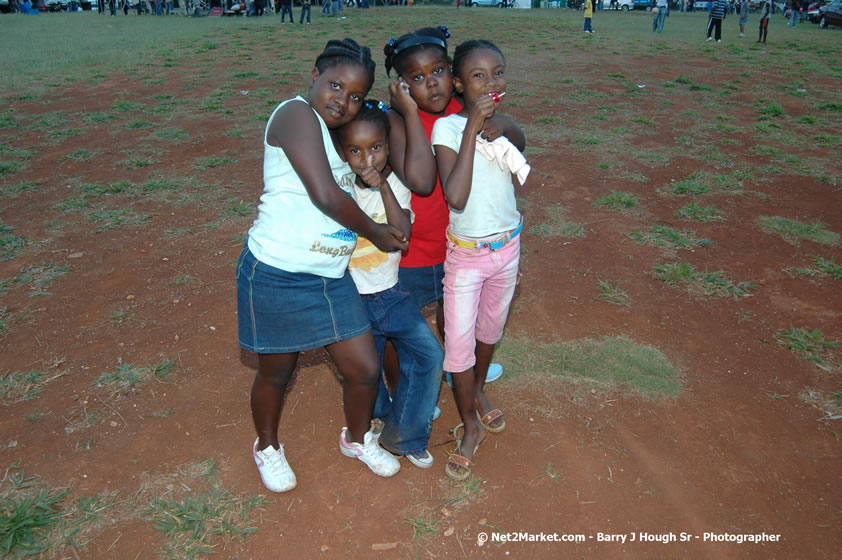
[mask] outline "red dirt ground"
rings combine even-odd
[[[524,237],[523,280],[506,335],[553,342],[624,334],[663,351],[683,372],[684,391],[679,398],[650,401],[624,392],[544,381],[503,380],[488,391],[506,413],[508,429],[488,436],[477,456],[478,491],[454,506],[444,500],[465,491],[443,475],[449,428],[458,422],[451,395],[442,391],[442,417],[433,426],[435,468],[423,472],[405,462],[399,475],[383,481],[338,453],[336,440],[343,422],[339,386],[324,352],[305,353],[282,420],[282,439],[300,485],[293,493],[269,497],[254,519],[257,533],[220,551],[220,558],[481,558],[833,558],[842,548],[840,525],[840,444],[819,409],[800,398],[807,388],[826,393],[838,389],[838,373],[826,373],[777,344],[775,334],[791,325],[822,329],[829,338],[841,335],[838,281],[792,277],[782,269],[806,265],[812,253],[842,261],[841,251],[806,242],[796,245],[760,231],[753,221],[757,215],[782,215],[812,222],[820,216],[828,229],[842,233],[838,188],[800,176],[781,175],[746,188],[769,197],[717,195],[709,199],[726,212],[727,224],[681,223],[672,213],[688,200],[657,195],[654,188],[708,166],[696,159],[678,156],[665,168],[627,160],[625,169],[647,174],[649,184],[620,180],[595,170],[599,154],[584,155],[566,142],[545,142],[531,160],[536,171],[521,192],[527,224],[540,223],[549,204],[564,203],[571,220],[590,225],[585,239]],[[13,278],[24,264],[51,261],[71,268],[49,288],[51,296],[28,297],[26,286],[17,286],[2,296],[9,329],[0,341],[3,373],[33,369],[61,373],[37,398],[5,407],[0,427],[6,465],[22,456],[24,469],[52,486],[72,485],[72,497],[110,488],[128,496],[137,491],[146,473],[171,472],[188,461],[212,457],[222,464],[222,485],[239,494],[263,491],[249,452],[254,436],[247,400],[256,359],[237,347],[233,266],[251,217],[218,218],[233,201],[255,205],[261,189],[260,121],[247,123],[245,138],[233,140],[221,134],[238,124],[229,115],[176,116],[165,125],[187,129],[191,137],[178,144],[143,139],[151,130],[119,131],[127,121],[157,117],[129,112],[116,121],[92,125],[73,138],[50,144],[42,131],[9,130],[8,143],[38,150],[25,169],[4,182],[38,181],[41,189],[3,200],[2,219],[27,239],[53,242],[29,245],[21,255],[0,264],[0,279]],[[75,192],[75,176],[89,183],[148,180],[149,170],[114,165],[137,146],[159,162],[153,169],[168,176],[193,176],[185,191],[212,194],[177,205],[147,196],[102,198],[108,208],[130,207],[151,217],[146,225],[98,232],[81,214],[63,214],[54,206]],[[694,228],[715,246],[678,254],[699,268],[721,268],[760,287],[744,300],[701,298],[654,280],[647,271],[665,259],[657,249],[639,245],[625,236],[655,223]],[[145,85],[133,76],[114,75],[101,84],[68,86],[46,106],[42,100],[19,102],[15,108],[21,116],[64,110],[74,122],[88,112],[110,110],[122,91],[134,91],[131,100],[152,107],[158,94],[180,94],[189,78],[176,68],[163,75],[164,85]],[[105,527],[79,555],[84,558],[154,558],[162,538],[150,523],[132,522]],[[178,358],[169,383],[152,383],[112,402],[92,382],[119,363],[151,364],[165,358]],[[681,133],[687,101],[677,94],[670,110],[659,115],[659,134],[639,133],[637,147],[655,150]],[[585,543],[477,543],[479,533],[512,532],[583,534]],[[647,218],[593,208],[592,201],[614,189],[641,194]],[[693,534],[689,542],[598,542],[597,533]],[[775,533],[781,541],[767,544],[704,543],[705,533]],[[596,297],[599,280],[620,281],[633,298],[631,309],[612,306]],[[199,173],[192,168],[194,157],[229,154],[239,163]],[[406,518],[437,519],[438,534],[415,538]],[[102,150],[92,162],[78,163],[59,159],[80,146]],[[67,433],[84,408],[100,414],[93,426]],[[270,110],[262,102],[238,108],[234,116]],[[134,315],[118,328],[111,321],[117,308]],[[652,70],[650,84],[672,78],[678,72]],[[192,233],[170,238],[162,235],[170,228],[191,228]],[[511,112],[522,123],[534,118],[522,107]],[[44,226],[50,218],[65,223],[58,231]],[[149,418],[150,413],[171,409],[168,418]],[[304,84],[295,84],[277,93],[282,98]],[[554,481],[544,470],[549,462],[559,475]],[[747,148],[738,146],[739,158],[748,161]],[[794,119],[804,108],[785,107]],[[26,419],[37,411],[45,414],[34,423]],[[267,85],[242,83],[243,90]]]

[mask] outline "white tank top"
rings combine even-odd
[[[301,97],[297,96],[278,105],[269,118],[264,135],[264,190],[258,210],[258,215],[249,232],[248,247],[258,260],[264,263],[289,272],[303,272],[337,279],[344,275],[356,243],[356,234],[342,226],[321,212],[311,201],[305,187],[282,148],[270,145],[267,140],[269,127],[278,110],[289,102],[308,102]],[[339,186],[353,198],[353,183],[354,175],[349,165],[341,159],[334,146],[329,131],[321,117],[314,111],[321,129],[323,146],[334,178]]]

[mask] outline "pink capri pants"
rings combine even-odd
[[[476,340],[488,344],[496,344],[502,337],[517,282],[520,251],[520,236],[518,235],[500,249],[470,249],[457,246],[449,238],[444,270],[443,292],[445,325],[445,357],[443,366],[445,371],[459,373],[469,369],[475,365]]]

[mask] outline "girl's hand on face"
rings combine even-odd
[[[399,113],[403,116],[409,115],[418,110],[418,106],[414,99],[410,95],[408,86],[401,78],[389,84],[390,100],[390,105]]]
[[[382,251],[386,252],[401,251],[408,249],[408,240],[398,228],[392,225],[386,224],[378,224],[375,232],[369,240]]]
[[[373,157],[370,156],[366,161],[366,165],[361,171],[360,177],[366,185],[371,187],[380,188],[385,185],[385,181],[382,175],[373,165]]]

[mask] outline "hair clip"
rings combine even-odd
[[[388,40],[387,46],[393,49],[397,41],[397,39],[393,36],[394,37],[390,37],[389,42]]]
[[[382,101],[378,101],[376,105],[372,102],[368,102],[365,104],[368,109],[377,109],[384,113],[388,112],[388,106]]]
[[[441,25],[439,28],[443,33],[445,37],[445,38],[449,39],[451,36],[451,35],[446,25]]]

